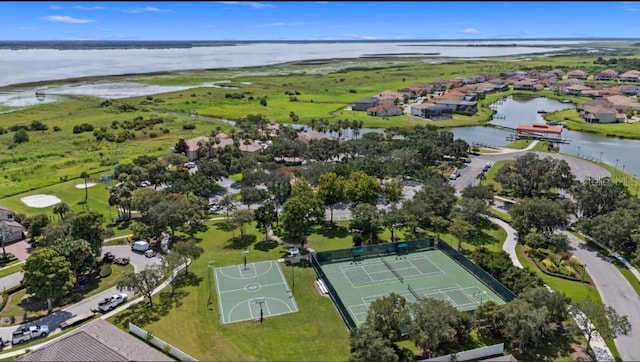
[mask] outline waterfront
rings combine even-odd
[[[62,50],[50,49],[0,49],[0,86],[30,82],[46,81],[80,77],[202,69],[250,67],[277,64],[286,62],[319,59],[348,58],[358,58],[375,54],[402,55],[410,52],[416,56],[430,57],[477,58],[530,54],[542,54],[567,50],[560,45],[577,44],[582,41],[517,41],[523,46],[510,46],[498,47],[489,45],[501,44],[500,41],[485,41],[486,47],[479,45],[475,42],[347,42],[267,43],[248,43],[210,47],[151,49]],[[475,45],[470,48],[467,44]]]

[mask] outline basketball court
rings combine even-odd
[[[254,263],[243,264],[214,268],[215,280],[221,318],[223,324],[252,320],[258,321],[265,318],[298,311],[297,305],[278,262],[273,260]]]

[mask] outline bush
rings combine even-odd
[[[60,132],[61,130],[62,129],[58,126],[54,126],[53,129],[54,132]]]
[[[196,128],[196,125],[194,124],[184,124],[183,127],[184,130],[192,130]]]
[[[91,132],[94,130],[94,126],[90,124],[86,123],[82,123],[84,124],[77,125],[73,127],[73,133],[76,134],[82,133],[85,132]]]
[[[103,278],[107,277],[112,274],[112,268],[110,264],[105,264],[101,266],[99,275],[100,275],[101,278]]]

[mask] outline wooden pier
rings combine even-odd
[[[511,132],[506,138],[507,141],[512,142],[516,140],[537,140],[555,143],[561,143],[566,144],[571,143],[569,139],[560,136],[561,129],[560,131],[558,127],[550,127],[545,124],[536,124],[532,127],[536,129],[532,132],[530,125],[520,125],[519,128],[525,127],[525,130],[517,128],[493,124],[487,124],[487,126],[498,129]],[[546,129],[551,130],[555,130],[552,132],[546,131]]]

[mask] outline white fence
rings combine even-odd
[[[494,356],[502,354],[504,350],[504,343],[500,343],[492,345],[474,349],[463,351],[455,354],[455,359],[459,361],[463,361],[476,360],[486,357]],[[449,361],[453,360],[451,354],[422,360],[419,362],[436,361]]]
[[[181,361],[198,361],[198,360],[183,352],[160,339],[154,336],[150,336],[148,332],[142,329],[131,323],[129,323],[129,331],[140,338],[155,346]]]

